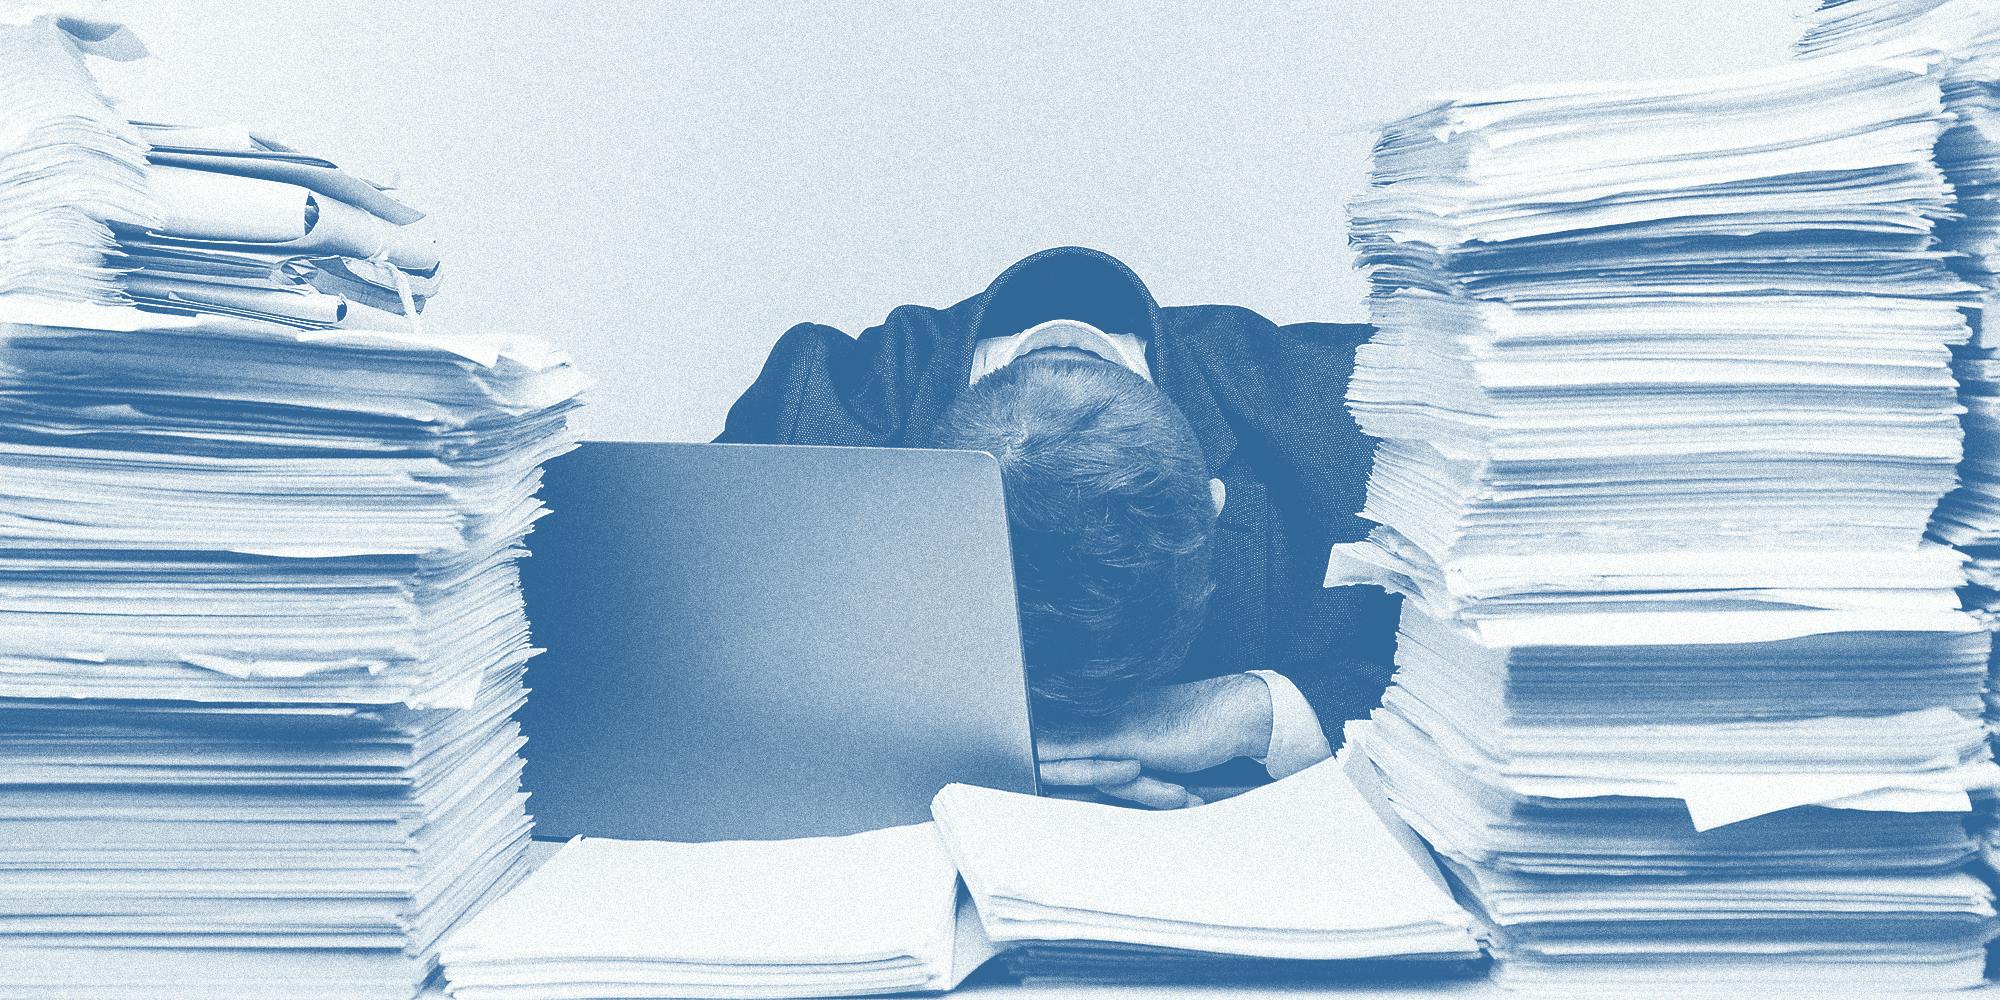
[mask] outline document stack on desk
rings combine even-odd
[[[957,875],[932,823],[831,838],[697,843],[642,842],[584,838],[573,840],[521,885],[452,935],[442,953],[446,978],[454,1000],[591,1000],[602,997],[808,997],[946,990],[993,955],[971,913],[960,914]]]
[[[13,998],[370,998],[410,998],[435,969],[435,942],[469,911],[516,880],[529,826],[518,781],[523,667],[531,652],[514,563],[539,507],[539,464],[569,448],[578,377],[560,355],[534,342],[341,327],[316,331],[213,310],[143,309],[46,293],[0,295],[0,971],[0,991]],[[49,23],[0,24],[0,48]],[[0,218],[10,218],[13,190],[0,186]],[[108,219],[98,219],[104,253],[113,252]]]
[[[933,801],[933,815],[974,901],[988,937],[997,944],[1018,946],[1014,968],[1028,977],[1154,982],[1362,976],[1357,960],[1394,959],[1388,975],[1415,976],[1460,969],[1460,963],[1415,960],[1468,960],[1480,956],[1467,913],[1454,902],[1429,860],[1402,843],[1349,781],[1345,760],[1327,761],[1278,782],[1192,810],[1152,812],[952,784]]]
[[[1932,232],[1953,202],[1931,152],[1947,122],[1929,55],[1869,51],[1740,76],[1669,83],[1517,90],[1445,104],[1389,126],[1376,148],[1372,191],[1353,206],[1355,244],[1372,275],[1376,338],[1359,352],[1348,402],[1378,448],[1365,514],[1380,525],[1366,542],[1335,548],[1328,583],[1378,582],[1406,593],[1395,681],[1369,731],[1355,733],[1401,812],[1441,852],[1488,922],[1503,984],[1600,996],[1799,983],[1820,992],[1920,991],[1976,984],[1996,922],[1989,889],[1965,871],[1969,793],[1997,780],[1978,717],[1987,638],[1957,603],[1962,557],[1923,538],[1933,507],[1954,486],[1960,439],[1949,347],[1966,341],[1970,286],[1951,272]]]
[[[1945,54],[1937,70],[1946,105],[1956,120],[1940,137],[1935,154],[1956,192],[1959,219],[1942,221],[1938,231],[1944,246],[1955,253],[1953,268],[1981,291],[1978,306],[1971,314],[1975,336],[1955,352],[1966,436],[1960,488],[1942,503],[1932,523],[1932,534],[1968,554],[1970,585],[1962,592],[1966,605],[1990,627],[2000,631],[2000,14],[1983,0],[1849,0],[1825,3],[1798,46],[1807,57],[1885,43],[1932,47]],[[1984,852],[1989,866],[2000,871],[2000,819],[1991,800],[1987,802]],[[1988,729],[2000,734],[2000,683],[1988,682]],[[1996,660],[1994,678],[2000,678],[2000,660]]]
[[[0,300],[0,724],[0,951],[11,997],[411,997],[431,971],[434,944],[446,928],[512,879],[529,830],[518,783],[523,664],[531,653],[513,560],[538,508],[538,464],[570,444],[563,416],[576,387],[561,359],[531,347],[348,333],[268,336],[209,319],[124,332],[106,329],[131,311],[93,313],[101,328],[31,324],[34,305]]]

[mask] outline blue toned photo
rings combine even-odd
[[[1290,997],[1870,997],[1990,993],[2000,851],[1994,640],[2000,609],[2000,6],[1992,0],[1577,0],[1124,4],[261,4],[246,0],[0,0],[0,1000],[732,1000],[940,994],[997,1000],[1278,1000]]]

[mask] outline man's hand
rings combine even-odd
[[[1141,765],[1135,760],[1045,759],[1038,764],[1041,782],[1047,792],[1058,797],[1089,798],[1091,790],[1156,809],[1178,808],[1203,804],[1201,800],[1179,785],[1140,775]]]
[[[1050,786],[1093,786],[1106,794],[1162,809],[1202,803],[1182,787],[1139,774],[1140,770],[1183,774],[1201,771],[1239,757],[1263,757],[1268,749],[1272,723],[1269,689],[1260,678],[1244,673],[1186,683],[1143,688],[1123,713],[1084,728],[1040,735],[1038,744],[1042,781]]]

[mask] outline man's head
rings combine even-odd
[[[1199,627],[1212,585],[1209,562],[1215,512],[1200,444],[1179,409],[1144,377],[1085,351],[1065,347],[1036,350],[1009,362],[968,388],[942,415],[924,442],[935,447],[986,451],[999,459],[1005,488],[1029,679],[1040,722],[1057,725],[1110,715],[1141,685],[1177,669]]]

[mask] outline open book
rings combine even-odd
[[[974,900],[986,934],[997,946],[1015,946],[1014,967],[1029,975],[1159,981],[1364,974],[1353,962],[1392,959],[1474,959],[1480,955],[1469,914],[1457,905],[1421,845],[1357,789],[1355,779],[1370,780],[1367,763],[1342,757],[1218,803],[1188,810],[1152,812],[951,784],[933,800],[933,816]]]
[[[969,911],[960,920],[957,876],[932,823],[830,838],[682,843],[575,838],[528,880],[450,937],[441,957],[456,1000],[556,1000],[659,997],[772,998],[934,991],[951,988],[992,955]]]

